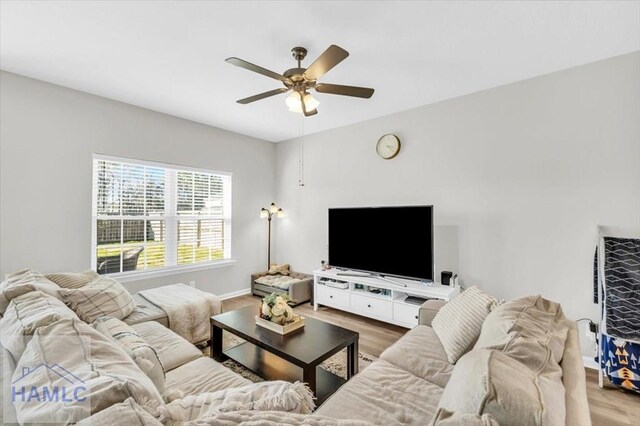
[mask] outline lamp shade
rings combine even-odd
[[[286,104],[289,109],[289,111],[296,112],[301,112],[300,97],[300,93],[295,91],[293,91],[285,100]]]
[[[272,213],[276,213],[278,211],[278,207],[274,204],[276,203],[271,203],[271,205],[269,211]]]
[[[302,108],[300,100],[300,96],[301,96],[299,92],[293,91],[285,100],[290,112],[303,113]],[[303,100],[304,98],[305,107],[307,111],[312,111],[318,107],[320,102],[310,94],[305,92]]]
[[[281,218],[285,216],[284,212],[282,208],[279,208],[277,211],[277,217]]]
[[[266,208],[262,208],[260,212],[260,218],[267,218],[269,214],[269,212]]]

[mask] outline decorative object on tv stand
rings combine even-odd
[[[323,270],[323,271],[331,269],[331,266],[326,262],[328,261],[322,260],[321,263],[321,270]]]
[[[289,296],[285,294],[272,293],[271,295],[264,297],[261,301],[259,314],[256,317],[256,323],[257,325],[271,330],[283,335],[300,328],[304,326],[304,318],[294,313],[289,303],[293,303]]]
[[[284,217],[284,212],[281,208],[277,207],[275,203],[271,203],[270,208],[262,208],[260,212],[260,218],[268,218],[268,260],[267,271],[271,266],[270,256],[271,242],[271,222],[274,215],[281,218]]]

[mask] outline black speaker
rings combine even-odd
[[[447,285],[447,286],[451,285],[451,279],[453,275],[453,273],[449,271],[442,271],[441,274],[441,284],[443,285]]]

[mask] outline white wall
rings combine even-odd
[[[63,271],[77,271],[89,268],[91,263],[91,194],[92,152],[231,172],[233,176],[233,197],[232,256],[239,261],[235,266],[127,283],[131,291],[170,283],[195,281],[198,288],[221,294],[249,288],[249,273],[264,269],[266,262],[266,224],[258,218],[259,208],[272,202],[274,182],[274,144],[267,142],[16,75],[2,72],[0,76],[1,113],[0,236],[0,273],[4,274],[26,267],[32,267],[42,272]]]
[[[434,204],[436,268],[458,271],[467,287],[474,284],[503,299],[536,292],[562,303],[569,317],[595,316],[596,309],[591,303],[591,265],[597,225],[606,225],[623,235],[640,234],[640,53],[634,53],[310,136],[304,137],[305,187],[297,186],[299,140],[274,144],[4,72],[0,73],[0,237],[0,274],[30,266],[43,272],[81,270],[91,265],[91,156],[94,152],[233,172],[233,256],[240,262],[231,267],[126,284],[133,290],[181,281],[195,280],[198,287],[219,294],[248,288],[249,273],[263,269],[266,258],[266,223],[257,218],[258,209],[274,200],[284,207],[288,217],[275,221],[274,261],[291,263],[295,269],[310,272],[326,257],[327,207],[344,206]],[[396,133],[404,143],[400,156],[388,162],[375,156],[375,142],[383,133]]]
[[[634,53],[353,125],[307,136],[303,138],[305,187],[297,186],[300,139],[277,144],[276,197],[288,214],[278,230],[276,260],[289,263],[297,270],[312,271],[327,257],[327,207],[348,206],[431,204],[435,206],[435,254],[437,274],[443,269],[459,272],[465,286],[475,285],[503,299],[534,293],[561,302],[567,315],[575,319],[585,316],[597,317],[591,301],[592,263],[598,225],[610,225],[627,234],[640,234],[640,53]],[[400,155],[389,162],[376,157],[375,142],[384,133],[396,133],[403,143]],[[343,100],[357,106],[358,100]]]

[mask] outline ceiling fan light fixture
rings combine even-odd
[[[285,86],[283,87],[238,100],[237,103],[244,105],[284,93],[291,92],[285,99],[289,111],[304,114],[305,118],[318,114],[317,108],[320,102],[307,92],[312,89],[320,93],[368,99],[373,95],[374,89],[365,87],[349,86],[325,83],[319,83],[318,80],[337,65],[347,58],[349,54],[346,50],[336,45],[330,45],[309,67],[303,67],[301,61],[305,59],[307,52],[305,48],[299,46],[292,49],[293,58],[297,61],[297,67],[289,69],[280,74],[236,57],[232,57],[225,59],[228,63],[279,81]]]
[[[302,108],[300,100],[300,93],[294,90],[285,100],[286,104],[291,112],[302,113]],[[305,106],[307,111],[312,111],[319,106],[319,101],[310,94],[305,92],[304,100]]]

